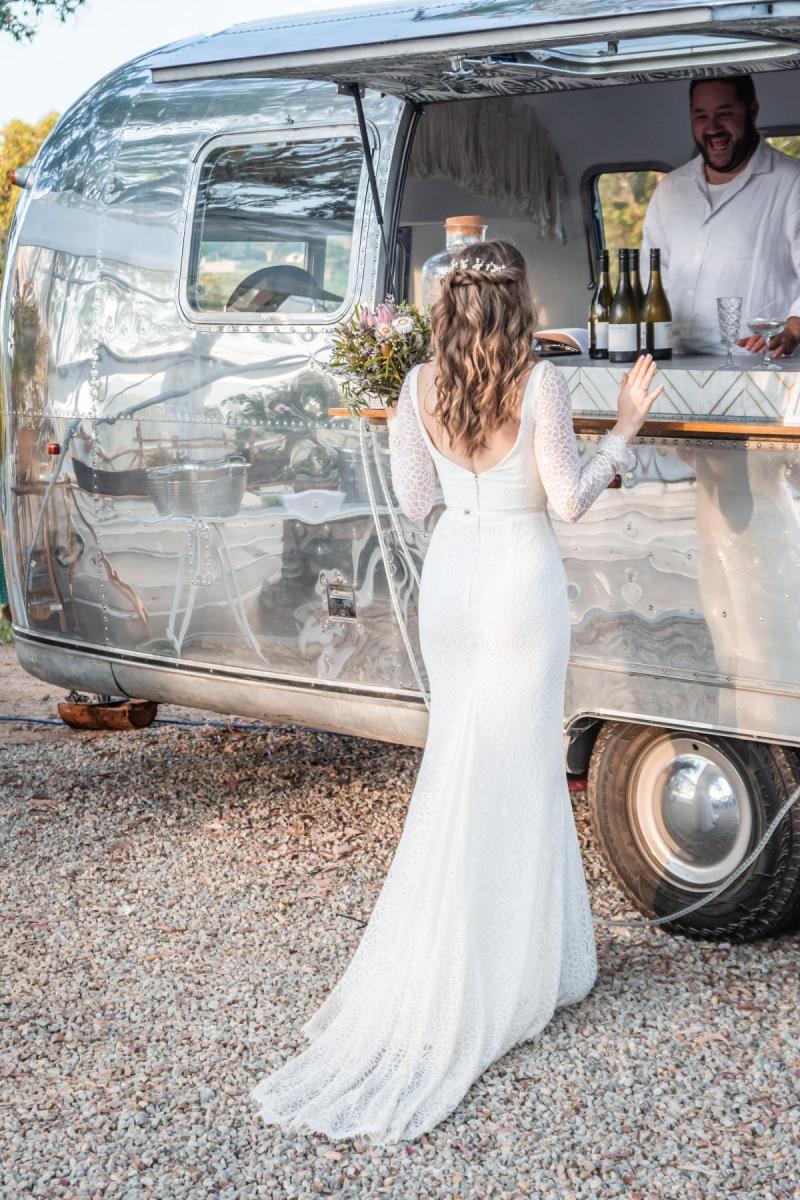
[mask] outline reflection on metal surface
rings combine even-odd
[[[351,281],[356,220],[363,203],[362,177],[363,152],[358,134],[351,127],[330,125],[326,128],[279,129],[273,135],[230,135],[214,138],[203,150],[191,191],[192,222],[186,228],[192,239],[185,249],[181,288],[186,297],[189,318],[226,322],[291,320],[328,321],[343,316]]]
[[[224,524],[220,519],[207,521],[192,520],[186,531],[186,541],[179,558],[175,588],[166,628],[166,639],[177,655],[181,656],[184,641],[193,615],[199,588],[212,588],[216,578],[221,582],[228,607],[242,636],[255,652],[258,658],[265,661],[260,645],[249,623],[238,581],[236,567],[230,555],[226,541]],[[175,626],[183,604],[183,616],[178,631]],[[188,594],[184,603],[183,593],[188,577]]]
[[[672,878],[690,889],[709,890],[734,871],[750,849],[753,826],[753,807],[745,782],[730,760],[715,747],[699,738],[665,736],[650,744],[634,768],[629,783],[628,807],[631,832],[645,858],[651,862],[660,877]]]
[[[103,659],[89,649],[78,650],[32,642],[21,633],[16,643],[19,660],[31,674],[64,687],[112,696],[147,696],[159,702],[203,708],[222,713],[234,713],[276,722],[287,722],[394,743],[424,746],[427,728],[427,713],[421,701],[410,696],[402,699],[375,693],[299,686],[268,678],[245,678],[221,671],[213,676],[196,668],[154,663]]]
[[[724,0],[652,0],[646,5],[629,0],[541,0],[534,6],[527,0],[469,0],[462,4],[417,4],[297,19],[282,19],[244,24],[194,43],[167,47],[149,57],[154,80],[161,85],[180,79],[228,78],[260,72],[323,79],[345,79],[421,102],[580,85],[586,58],[622,59],[615,79],[658,78],[661,72],[692,69],[702,72],[714,61],[758,65],[764,57],[772,70],[796,54],[800,18],[793,4],[732,5]],[[546,56],[541,79],[510,79],[496,71],[485,74],[457,64],[465,56],[531,57],[531,49]],[[606,81],[598,71],[591,84]],[[727,52],[719,47],[727,40]]]
[[[240,508],[244,494],[246,465],[243,457],[218,463],[205,463],[185,462],[162,466],[150,467],[146,472],[148,490],[158,512],[165,516],[209,518],[214,516],[221,518],[234,516]]]
[[[361,440],[362,427],[327,419],[338,389],[323,369],[330,353],[330,313],[189,312],[181,303],[181,251],[192,243],[195,173],[203,169],[204,146],[318,146],[353,124],[353,100],[328,83],[252,78],[154,86],[145,67],[135,63],[99,85],[65,116],[38,156],[9,240],[0,340],[7,421],[2,501],[6,566],[21,655],[51,678],[91,690],[129,692],[300,720],[411,741],[422,729],[416,608],[420,573],[440,506],[419,526],[393,515],[385,501],[391,487],[385,429]],[[678,712],[691,725],[800,743],[800,648],[795,604],[800,585],[800,443],[640,437],[637,470],[574,525],[556,523],[570,583],[573,633],[566,716],[595,711],[668,724]],[[309,269],[322,290],[346,293],[345,307],[378,299],[380,254],[362,171],[352,228],[351,262],[338,261],[335,285],[311,236],[291,263],[288,229],[281,229],[283,263]],[[695,402],[725,413],[736,403],[772,420],[790,416],[794,384],[763,383],[754,371],[727,400],[720,380],[675,370],[668,377],[671,404],[685,414]],[[378,183],[390,223],[407,114],[399,100],[368,90],[363,102],[374,138]],[[603,411],[607,406],[605,375],[578,368],[572,378],[575,409]],[[336,186],[319,179],[322,212],[341,205]],[[49,657],[24,642],[26,634],[50,643]],[[370,696],[369,715],[357,716],[358,691]],[[410,648],[404,644],[393,603],[410,629]],[[113,686],[98,653],[115,661]],[[593,453],[596,437],[580,440],[582,455]]]
[[[324,588],[327,601],[328,616],[331,620],[348,621],[357,621],[358,618],[354,591],[352,587],[345,586],[343,582],[328,581],[324,575],[321,579]]]

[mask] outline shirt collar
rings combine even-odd
[[[711,206],[709,188],[704,169],[704,160],[702,154],[698,153],[695,160],[695,181],[706,202],[707,208],[705,220],[707,220],[717,212],[744,187],[753,174],[768,173],[773,170],[773,156],[772,149],[760,134],[758,144],[746,166],[740,173],[731,179],[731,184],[737,184],[713,210]]]

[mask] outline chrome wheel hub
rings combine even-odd
[[[700,737],[666,735],[651,743],[642,753],[631,775],[628,793],[628,821],[638,847],[657,872],[687,890],[710,891],[736,868],[748,851],[754,822],[753,803],[743,777],[726,755]]]

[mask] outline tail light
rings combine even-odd
[[[31,169],[30,165],[22,165],[8,171],[7,176],[12,185],[22,188],[27,187],[30,176]]]

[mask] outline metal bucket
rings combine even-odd
[[[161,515],[210,519],[234,516],[238,512],[244,494],[247,464],[242,458],[214,463],[183,463],[147,469],[147,480],[150,497]]]
[[[364,502],[368,494],[364,466],[359,445],[356,443],[339,446],[337,450],[339,464],[340,482],[339,486],[345,493],[347,502]],[[388,444],[384,443],[380,449],[385,472],[390,471],[390,462]]]

